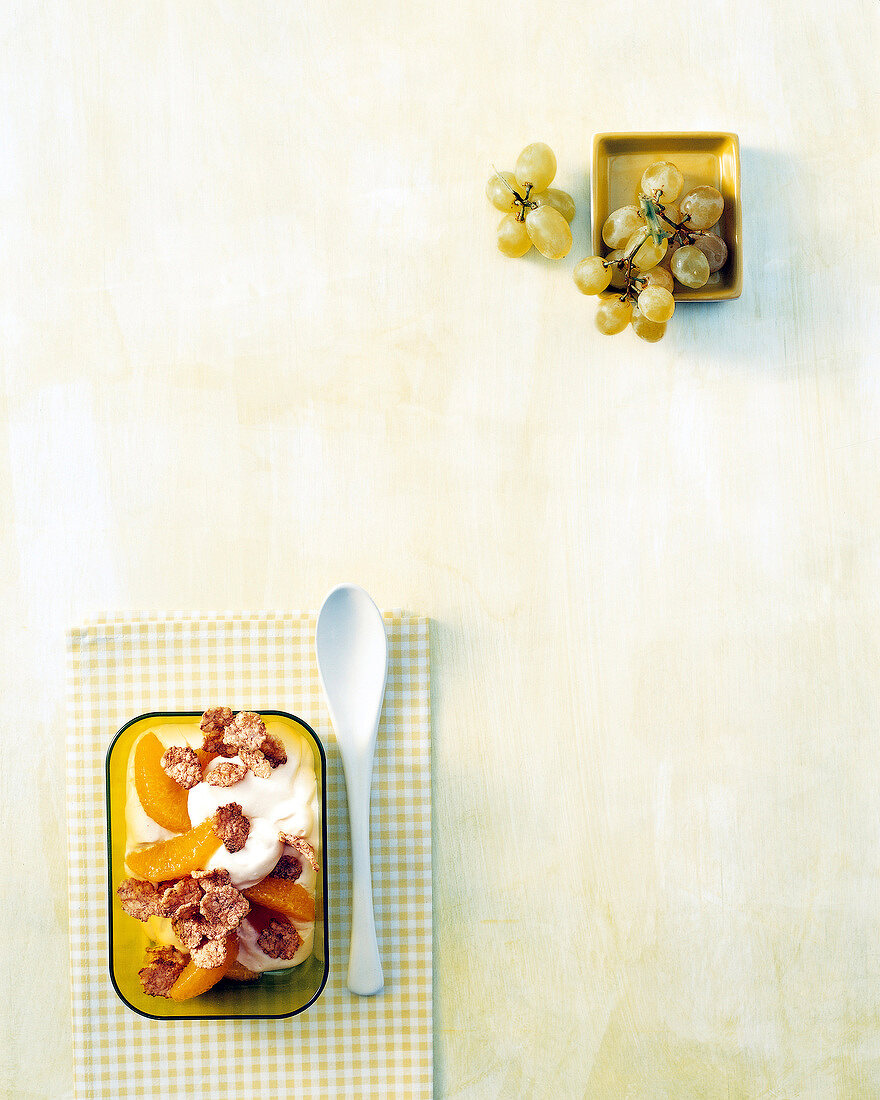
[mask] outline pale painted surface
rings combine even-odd
[[[3,938],[2,1086],[11,1097],[68,1097],[70,1088],[63,804],[63,629],[95,610],[309,608],[340,580],[358,580],[383,604],[429,613],[434,621],[437,1093],[447,1098],[843,1099],[880,1096],[880,389],[878,381],[878,6],[795,0],[614,5],[570,0],[499,3],[181,3],[7,3],[0,14],[0,322],[3,381],[0,455],[3,741],[3,912],[17,939]],[[592,133],[610,130],[735,129],[742,139],[746,274],[739,302],[681,310],[663,344],[600,338],[569,274],[589,238],[586,197]],[[559,264],[501,259],[483,189],[490,162],[509,168],[525,142],[547,140],[579,205],[573,255]]]

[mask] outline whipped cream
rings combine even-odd
[[[244,848],[232,854],[221,844],[209,861],[207,869],[225,868],[229,873],[232,883],[241,890],[254,885],[271,872],[284,851],[279,832],[304,837],[314,846],[315,817],[313,806],[317,790],[313,761],[303,762],[303,751],[309,749],[301,739],[284,741],[288,756],[286,763],[274,769],[268,778],[261,778],[248,771],[244,779],[230,787],[218,787],[203,781],[191,789],[188,798],[188,809],[192,827],[213,816],[220,806],[236,802],[250,821],[250,830]],[[223,760],[217,759],[208,766],[209,775]]]

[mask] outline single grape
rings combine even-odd
[[[628,240],[624,250],[626,254],[632,253],[634,249],[638,247],[633,260],[634,266],[641,271],[648,271],[657,265],[664,257],[668,248],[668,243],[666,239],[662,239],[659,246],[655,244],[648,228],[644,226],[643,228],[636,230]]]
[[[532,243],[527,232],[524,222],[519,221],[514,215],[508,214],[503,218],[498,227],[497,234],[497,247],[506,256],[513,258],[518,258],[526,254],[530,249]]]
[[[677,249],[672,257],[671,268],[673,276],[683,285],[693,289],[697,289],[705,285],[710,274],[708,261],[702,251],[693,245],[687,245]]]
[[[641,180],[641,191],[645,196],[650,196],[655,192],[659,192],[659,197],[663,202],[676,200],[683,186],[684,178],[677,166],[670,162],[656,162],[646,169]]]
[[[596,256],[592,256],[581,260],[574,268],[573,277],[575,284],[583,294],[592,295],[598,294],[607,288],[611,279],[611,268],[605,266],[601,258]]]
[[[612,335],[621,332],[627,325],[631,319],[633,308],[631,302],[614,298],[601,301],[598,307],[595,319],[596,328],[603,334]]]
[[[724,206],[723,199],[720,193],[716,188],[709,186],[700,186],[690,191],[680,202],[680,208],[682,219],[686,219],[688,228],[699,230],[707,229],[719,220]]]
[[[638,206],[630,205],[619,208],[611,213],[604,223],[602,231],[602,238],[605,244],[611,249],[622,248],[637,228],[644,226],[644,220]]]
[[[570,224],[575,216],[576,210],[574,199],[564,191],[551,187],[537,194],[531,193],[530,200],[536,202],[540,205],[551,205],[560,212]]]
[[[530,185],[534,191],[543,192],[548,188],[556,173],[557,163],[553,152],[546,144],[538,142],[528,145],[520,154],[515,165],[515,176],[521,187],[525,188]]]
[[[622,289],[626,284],[625,271],[617,266],[617,262],[613,262],[608,269],[611,273],[610,284],[613,288]],[[622,249],[617,249],[612,251],[606,256],[606,260],[619,261],[626,255]]]
[[[671,258],[676,246],[670,243],[665,254],[653,270],[664,270],[669,272],[671,268]]]
[[[667,231],[672,231],[671,227],[666,222],[671,222],[677,225],[681,222],[681,216],[678,202],[665,202],[663,215],[661,218],[661,223]]]
[[[560,259],[566,256],[572,246],[572,233],[568,223],[560,212],[550,205],[544,205],[528,211],[525,221],[526,229],[533,244],[545,257],[552,259]]]
[[[653,322],[644,317],[636,305],[633,310],[631,322],[634,333],[640,338],[648,342],[656,342],[664,337],[666,330],[666,324]]]
[[[720,272],[712,272],[709,276],[705,285],[706,286],[711,286],[720,284],[722,280]]]
[[[656,286],[667,290],[672,294],[674,287],[674,281],[670,272],[665,268],[658,265],[647,272],[640,274],[639,279],[643,289],[647,286]]]
[[[653,286],[648,286],[640,292],[637,302],[640,312],[647,320],[657,323],[666,323],[672,316],[675,309],[675,303],[672,293],[663,287]]]
[[[719,271],[726,261],[728,253],[727,245],[721,237],[713,233],[701,232],[695,236],[693,243],[706,257],[709,264],[710,274]]]
[[[497,209],[505,213],[512,213],[517,211],[518,207],[513,191],[517,191],[519,186],[513,172],[502,172],[491,177],[487,183],[486,188],[487,198]]]

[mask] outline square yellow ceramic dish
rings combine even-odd
[[[115,889],[127,877],[124,866],[126,842],[125,807],[129,756],[136,741],[146,731],[199,734],[200,713],[157,712],[138,716],[120,729],[107,751],[106,764],[110,977],[120,1000],[140,1015],[155,1019],[277,1019],[293,1016],[307,1009],[322,992],[329,972],[327,901],[326,761],[323,746],[312,729],[302,720],[286,712],[260,710],[269,730],[281,726],[302,736],[312,748],[321,816],[322,869],[316,885],[316,916],[313,954],[297,967],[265,974],[258,982],[242,983],[225,980],[211,990],[190,1000],[178,1002],[145,994],[138,977],[149,942],[144,925],[123,913]]]
[[[682,133],[603,133],[594,137],[591,183],[592,223],[592,245],[594,254],[604,256],[609,252],[602,239],[602,227],[610,213],[622,206],[636,203],[641,176],[649,164],[664,160],[674,162],[684,175],[683,195],[696,186],[711,185],[719,190],[724,200],[724,210],[721,221],[722,233],[729,250],[728,258],[721,272],[721,283],[695,290],[676,287],[674,296],[677,301],[720,301],[738,298],[741,294],[743,278],[739,140],[735,133],[686,132]],[[613,297],[613,292],[604,292],[603,297]]]

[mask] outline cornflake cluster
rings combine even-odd
[[[249,911],[250,904],[243,894],[232,885],[227,870],[195,871],[182,879],[155,884],[131,878],[120,884],[117,891],[123,911],[141,922],[153,916],[170,918],[176,937],[188,949],[195,967],[210,969],[220,966],[226,956],[226,937],[236,930]],[[165,954],[160,960],[162,974],[166,973],[172,956]],[[149,982],[155,984],[155,971],[148,962]],[[144,984],[145,992],[152,992]]]
[[[271,958],[289,960],[293,958],[302,942],[300,935],[294,926],[287,921],[276,919],[272,919],[260,933],[257,942],[261,950]]]
[[[146,965],[138,972],[145,993],[154,996],[168,997],[173,986],[187,965],[187,955],[172,946],[161,946],[148,949],[146,957]]]
[[[253,712],[240,712],[234,716],[232,711],[225,707],[214,707],[204,713],[200,727],[204,734],[204,751],[226,757],[238,756],[242,763],[256,775],[268,779],[272,769],[285,763],[287,758],[284,748],[280,741],[268,733],[260,715]]]

